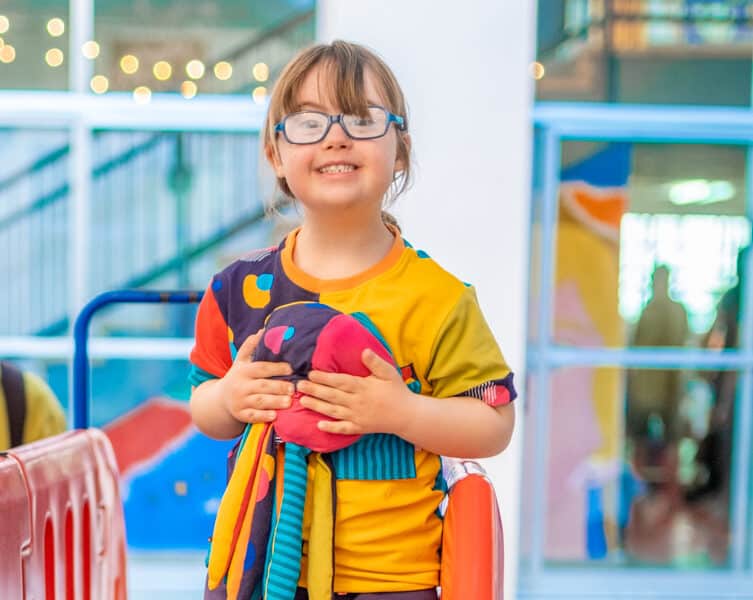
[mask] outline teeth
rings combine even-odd
[[[339,165],[329,165],[318,170],[322,173],[340,173],[351,172],[356,168],[352,165],[347,165],[341,164]]]

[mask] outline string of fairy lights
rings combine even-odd
[[[166,60],[159,60],[150,64],[145,64],[145,59],[141,59],[135,54],[129,53],[121,56],[118,61],[118,67],[125,76],[132,76],[151,68],[151,73],[157,84],[176,79],[183,79],[179,86],[179,92],[186,99],[194,98],[199,92],[200,80],[206,80],[210,72],[217,81],[228,81],[234,76],[234,68],[232,62],[221,60],[209,66],[197,58],[189,59],[185,65],[172,64]],[[269,66],[263,62],[258,62],[251,67],[251,74],[254,84],[251,94],[254,102],[261,103],[265,101],[268,91],[266,85],[270,75]],[[0,63],[11,64],[17,59],[17,49],[3,38],[11,29],[11,22],[7,15],[0,15]],[[44,54],[44,61],[51,68],[59,68],[65,63],[65,53],[61,48],[54,46],[47,49]],[[111,82],[106,75],[100,73],[92,75],[89,85],[94,94],[104,94],[110,90]],[[64,20],[58,17],[48,19],[45,28],[47,33],[52,39],[60,38],[64,35],[66,27]],[[143,84],[133,86],[132,93],[134,101],[141,104],[148,103],[152,96],[152,87]],[[96,60],[100,55],[101,48],[96,40],[88,40],[81,46],[81,53],[87,60]]]

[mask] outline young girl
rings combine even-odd
[[[303,213],[303,224],[273,249],[258,252],[229,266],[213,278],[198,311],[195,346],[192,352],[192,416],[199,429],[213,438],[227,439],[240,435],[247,423],[273,422],[277,411],[288,408],[294,390],[304,394],[299,403],[327,417],[317,427],[333,434],[363,434],[359,442],[341,451],[345,459],[335,461],[336,497],[334,535],[334,598],[435,599],[439,576],[442,523],[437,511],[444,494],[439,455],[469,458],[493,456],[506,448],[513,430],[515,393],[511,373],[481,313],[473,288],[446,272],[423,251],[414,249],[382,215],[383,204],[406,188],[410,171],[410,141],[404,96],[393,74],[380,58],[360,45],[338,41],[304,50],[283,71],[272,93],[264,134],[264,150],[284,193],[295,199]],[[367,350],[361,358],[372,375],[364,377],[313,371],[295,385],[283,379],[292,372],[286,363],[255,362],[251,359],[267,316],[278,306],[303,301],[320,302],[345,313],[364,313],[380,330],[400,369]],[[303,562],[296,599],[307,599],[307,542],[311,524],[310,499],[307,495],[303,526]]]

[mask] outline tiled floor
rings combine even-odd
[[[650,482],[646,494],[636,499],[631,511],[630,520],[625,532],[625,554],[630,562],[645,565],[666,566],[689,569],[723,567],[728,560],[729,538],[729,496],[721,490],[701,496],[693,501],[686,500],[687,488],[679,484],[677,455],[667,450],[652,469],[642,468],[644,479]]]
[[[205,572],[203,553],[164,553],[130,552],[128,556],[128,600],[203,600],[203,584]]]
[[[725,498],[717,497],[690,504],[681,499],[659,491],[639,500],[634,507],[631,521],[626,532],[626,554],[635,562],[654,565],[663,565],[684,568],[720,567],[726,563],[729,544],[728,524]]]

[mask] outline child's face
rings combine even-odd
[[[397,159],[397,130],[392,124],[384,137],[366,140],[354,140],[347,136],[339,123],[333,123],[324,140],[311,144],[291,144],[280,134],[277,139],[277,153],[269,152],[269,158],[278,177],[284,177],[290,189],[306,211],[340,214],[346,211],[352,216],[380,215],[383,197],[392,181],[395,171],[403,167]],[[327,93],[334,85],[325,68],[316,67],[307,74],[299,91],[297,100],[301,110],[311,109],[333,115],[342,112]],[[369,69],[364,72],[364,90],[368,105],[384,106],[385,102]],[[334,165],[346,165],[348,170],[328,171],[322,169]]]

